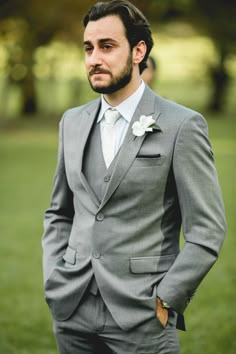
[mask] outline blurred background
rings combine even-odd
[[[55,0],[0,0],[0,243],[0,354],[56,354],[50,315],[44,300],[42,282],[41,259],[42,255],[41,242],[43,214],[49,203],[53,177],[56,162],[58,123],[63,113],[67,108],[80,105],[96,97],[88,85],[84,67],[84,55],[82,45],[83,29],[81,23],[82,17],[95,1]],[[215,154],[215,159],[226,209],[228,228],[227,237],[219,260],[202,284],[186,315],[188,332],[180,335],[182,354],[236,354],[236,308],[235,304],[236,290],[235,234],[236,226],[235,184],[236,166],[236,2],[232,0],[141,0],[131,1],[142,10],[151,23],[155,43],[152,53],[157,65],[153,89],[160,95],[199,111],[206,117],[209,127],[209,133]]]

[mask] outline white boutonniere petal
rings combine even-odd
[[[140,120],[133,123],[132,128],[133,134],[136,138],[137,137],[143,136],[146,132],[154,132],[152,131],[157,130],[161,131],[160,127],[156,124],[155,125],[155,120],[151,117],[153,116],[148,116],[142,115],[140,118]]]

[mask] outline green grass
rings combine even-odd
[[[52,331],[51,319],[44,298],[42,286],[41,255],[41,242],[43,214],[49,203],[53,175],[56,161],[57,141],[57,126],[56,122],[48,124],[43,120],[33,122],[25,122],[9,129],[4,129],[0,134],[0,159],[1,163],[0,182],[0,231],[1,235],[0,262],[1,267],[0,280],[0,354],[56,354],[56,349]],[[216,117],[209,115],[209,125],[211,140],[215,151],[216,161],[227,213],[228,229],[227,237],[220,258],[200,287],[193,301],[186,312],[187,333],[180,333],[182,354],[236,354],[236,323],[235,319],[236,273],[235,251],[236,209],[235,202],[236,188],[234,183],[236,174],[236,122],[232,112]],[[191,101],[191,95],[187,103]]]
[[[1,213],[0,218],[1,241],[0,262],[1,266],[0,279],[0,354],[32,354],[55,353],[54,342],[51,332],[51,325],[48,311],[44,303],[44,297],[42,288],[41,261],[41,248],[42,220],[44,209],[48,206],[53,170],[55,164],[56,142],[56,133],[51,133],[26,130],[7,132],[0,137],[0,157],[1,163],[0,186],[1,195],[0,202]]]

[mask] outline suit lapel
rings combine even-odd
[[[86,144],[90,134],[92,128],[96,118],[97,118],[97,114],[100,108],[100,99],[95,100],[92,105],[88,107],[88,109],[81,114],[83,114],[81,118],[80,132],[82,132],[82,134],[80,134],[81,139],[80,142],[80,147],[78,151],[82,151],[81,152],[79,160],[79,170],[81,181],[81,182],[95,204],[99,207],[100,203],[97,198],[95,194],[91,188],[82,170],[83,168],[83,162]]]
[[[146,134],[140,137],[135,137],[132,132],[132,126],[135,121],[139,120],[141,115],[152,115],[153,119],[157,120],[160,114],[159,108],[155,108],[155,100],[156,96],[147,86],[135,112],[130,123],[126,136],[120,150],[118,157],[116,161],[111,179],[105,194],[102,201],[99,210],[105,205],[119,185],[132,164],[145,138]]]

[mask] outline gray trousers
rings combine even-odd
[[[154,314],[153,319],[131,330],[127,331],[122,330],[116,323],[103,301],[99,292],[95,295],[87,291],[75,313],[67,321],[54,321],[54,333],[56,338],[58,349],[60,354],[179,354],[179,343],[175,327],[172,321],[164,328]]]

